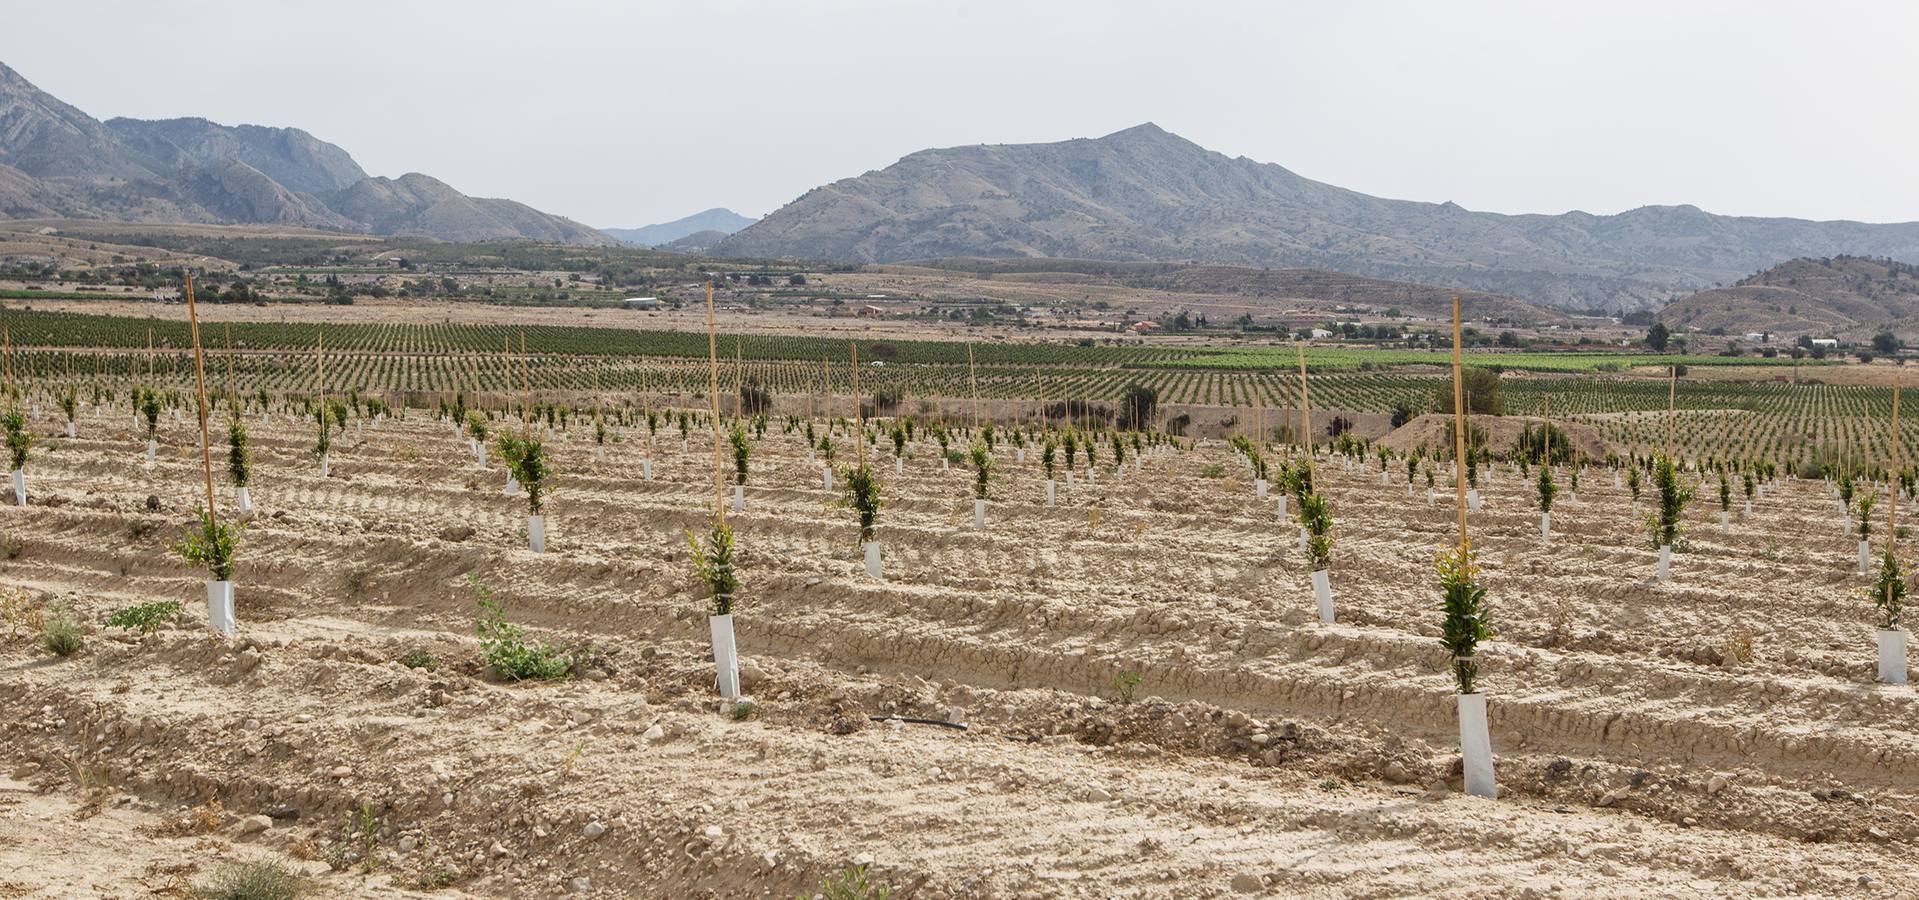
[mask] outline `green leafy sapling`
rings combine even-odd
[[[4,430],[4,440],[8,455],[10,470],[14,472],[24,471],[33,439],[32,435],[27,428],[24,413],[15,405],[0,413],[0,430]]]
[[[717,616],[729,615],[733,612],[735,590],[739,587],[734,565],[734,534],[729,525],[716,519],[703,543],[699,536],[688,530],[687,537],[692,550],[692,559],[696,575],[709,592],[710,615]]]
[[[215,581],[231,581],[235,563],[236,546],[245,526],[228,521],[216,522],[204,508],[196,508],[198,525],[189,529],[181,541],[174,545],[174,552],[190,565],[206,567]]]
[[[734,462],[736,483],[742,485],[747,484],[749,459],[751,449],[745,428],[738,423],[730,431],[729,440]]]
[[[1683,527],[1681,520],[1685,509],[1695,497],[1691,486],[1683,485],[1674,463],[1669,457],[1661,456],[1654,462],[1653,477],[1658,506],[1648,520],[1655,547],[1671,547],[1676,550],[1683,549],[1678,543]]]
[[[1479,643],[1494,637],[1485,603],[1486,588],[1478,582],[1479,568],[1476,555],[1468,542],[1441,555],[1437,562],[1443,612],[1442,643],[1448,653],[1458,694],[1476,694],[1477,663],[1476,652]]]
[[[150,443],[156,439],[158,421],[162,410],[160,396],[156,391],[146,388],[139,388],[137,400],[138,409],[145,423],[145,434],[147,439]]]
[[[1896,630],[1902,627],[1903,604],[1908,590],[1905,574],[1893,548],[1889,544],[1883,555],[1877,576],[1870,592],[1878,613],[1878,627],[1882,630]]]
[[[1299,521],[1307,533],[1307,554],[1311,570],[1320,571],[1330,568],[1330,555],[1333,543],[1330,533],[1332,522],[1327,501],[1323,494],[1310,490],[1299,497]]]
[[[860,540],[862,544],[876,540],[876,520],[881,504],[881,486],[878,478],[868,464],[862,463],[855,467],[848,467],[843,474],[843,478],[848,504],[857,512],[860,529]]]
[[[976,442],[971,449],[970,460],[975,470],[975,499],[982,500],[988,499],[988,487],[990,478],[996,464],[991,452],[983,442]]]
[[[249,437],[246,426],[238,417],[229,420],[228,431],[228,440],[229,448],[228,469],[231,481],[236,488],[249,487],[251,467]]]
[[[508,469],[524,491],[530,515],[542,515],[545,491],[553,473],[540,439],[532,437],[521,439],[508,432],[502,432],[497,439],[497,449]]]

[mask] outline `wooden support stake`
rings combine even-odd
[[[714,454],[713,470],[715,493],[714,520],[716,524],[725,524],[724,480],[722,469],[723,457],[719,419],[717,343],[713,301],[712,281],[706,283],[709,342],[709,368],[710,376],[709,395]]]
[[[1676,366],[1669,366],[1669,405],[1666,423],[1667,438],[1665,452],[1668,459],[1673,458],[1674,444],[1674,419],[1676,412]]]
[[[967,345],[969,368],[969,380],[972,396],[972,428],[977,431],[979,424],[979,397],[978,393],[973,348],[970,341]]]
[[[1897,520],[1900,467],[1900,404],[1902,377],[1896,376],[1893,398],[1890,438],[1891,446],[1890,452],[1891,468],[1889,482],[1891,497],[1889,508],[1889,522],[1887,542],[1888,553],[1894,552],[1897,536]]]
[[[1307,464],[1310,468],[1314,458],[1314,446],[1313,435],[1310,423],[1310,405],[1307,381],[1307,366],[1304,354],[1305,343],[1302,339],[1297,345],[1301,384],[1300,390],[1302,425],[1302,439],[1306,450]]]
[[[856,428],[855,439],[859,453],[858,460],[863,469],[866,464],[866,436],[864,430],[864,410],[860,399],[859,374],[856,341],[849,341],[851,365],[852,388],[856,412]]]
[[[1459,547],[1462,557],[1468,546],[1467,527],[1467,482],[1465,469],[1466,429],[1465,404],[1463,386],[1461,300],[1456,294],[1453,298],[1453,360],[1455,419],[1455,470],[1457,518],[1459,537]]]
[[[225,355],[227,382],[227,393],[229,397],[229,402],[235,404],[234,415],[238,415],[238,402],[235,390],[234,365],[230,323],[226,323],[224,327],[226,348]]]
[[[211,473],[210,442],[207,426],[208,408],[204,372],[203,354],[200,340],[196,306],[191,276],[189,272],[184,277],[190,317],[191,335],[193,343],[199,406],[199,425],[202,438],[203,473],[205,478],[206,500],[206,513],[209,525],[216,522],[214,491]]]

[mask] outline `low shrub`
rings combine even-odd
[[[42,630],[41,643],[44,648],[61,657],[69,656],[82,648],[84,641],[84,630],[67,605],[57,603],[48,607]]]
[[[148,634],[154,633],[168,620],[182,611],[182,604],[178,601],[169,600],[145,603],[123,608],[109,616],[105,624],[110,627],[116,627]]]
[[[208,900],[292,900],[305,894],[310,886],[304,877],[275,861],[259,860],[247,862],[230,863],[218,870],[209,880],[195,887],[194,896]]]

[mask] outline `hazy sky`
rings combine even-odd
[[[201,116],[221,122],[297,126],[344,147],[373,175],[425,171],[472,195],[509,197],[598,226],[639,226],[718,205],[761,215],[823,183],[885,166],[917,148],[1094,137],[1149,120],[1207,147],[1364,192],[1506,212],[1614,212],[1644,204],[1692,203],[1717,213],[1919,221],[1919,2],[1346,2],[856,2],[556,2],[552,0],[139,2],[8,3],[0,36],[0,59],[46,90],[100,118]]]

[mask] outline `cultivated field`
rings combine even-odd
[[[1001,441],[985,529],[974,528],[970,469],[943,465],[923,434],[899,465],[881,436],[883,582],[863,570],[854,515],[823,483],[799,433],[775,421],[754,445],[738,528],[737,626],[747,707],[717,700],[703,588],[693,579],[686,533],[704,529],[714,495],[711,436],[615,427],[599,463],[588,421],[552,437],[546,553],[527,551],[524,499],[503,496],[500,461],[482,466],[431,409],[346,425],[320,478],[311,420],[251,412],[256,510],[238,544],[238,638],[208,637],[202,577],[170,554],[203,491],[197,431],[166,414],[152,464],[128,404],[81,405],[75,440],[46,399],[37,400],[27,507],[0,510],[10,619],[63,602],[88,633],[74,656],[52,657],[25,625],[1,645],[0,895],[50,897],[129,894],[197,881],[224,859],[267,856],[307,868],[334,897],[445,885],[477,896],[806,896],[853,866],[911,897],[1500,896],[1908,896],[1919,892],[1919,704],[1910,688],[1875,684],[1874,609],[1827,484],[1785,478],[1722,533],[1707,484],[1687,516],[1689,545],[1663,584],[1642,521],[1651,509],[1596,466],[1555,506],[1553,539],[1542,541],[1532,486],[1503,462],[1481,471],[1485,508],[1470,517],[1498,636],[1479,650],[1502,795],[1495,801],[1460,794],[1456,719],[1432,560],[1456,539],[1443,471],[1436,504],[1403,471],[1321,455],[1317,484],[1331,500],[1336,624],[1319,623],[1293,524],[1220,440],[1157,453],[1120,478],[1107,448],[1048,509],[1038,463]],[[506,683],[487,667],[474,635],[485,597],[539,639],[582,651],[569,678]],[[184,604],[150,635],[102,624],[117,609],[163,599]],[[892,715],[967,724],[967,730],[884,720]],[[233,512],[216,445],[222,514]]]

